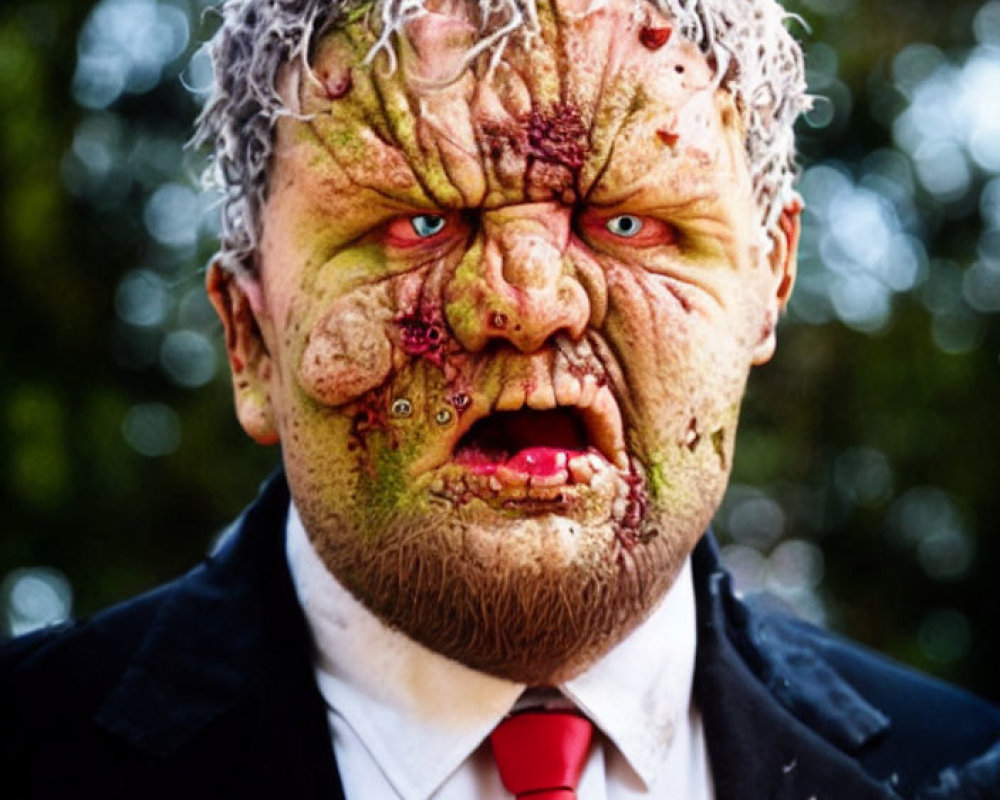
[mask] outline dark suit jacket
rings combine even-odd
[[[343,798],[324,708],[313,679],[310,638],[287,571],[282,537],[289,495],[283,480],[276,479],[234,525],[216,554],[179,580],[85,621],[8,642],[0,658],[0,796],[14,798],[268,798]],[[1000,798],[1000,747],[964,767],[1000,739],[1000,710],[969,695],[906,670],[818,630],[784,618],[751,611],[733,596],[709,536],[693,555],[699,627],[695,692],[703,712],[718,800],[854,800],[913,796],[924,785],[922,797]]]

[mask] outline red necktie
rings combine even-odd
[[[540,711],[515,714],[500,723],[490,736],[494,755],[504,787],[518,798],[534,800],[574,800],[576,786],[588,751],[592,733],[592,724],[585,718],[573,713]]]

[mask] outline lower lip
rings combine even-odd
[[[565,471],[569,460],[581,455],[586,455],[584,451],[547,447],[529,447],[521,450],[505,460],[490,460],[485,456],[475,457],[464,465],[474,474],[488,476],[494,475],[498,467],[503,466],[514,471],[533,477],[549,477],[557,475]]]

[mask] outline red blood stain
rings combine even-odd
[[[399,329],[401,346],[406,353],[423,358],[440,367],[444,361],[446,338],[444,326],[438,315],[427,308],[400,315],[395,321]]]
[[[386,415],[386,407],[387,397],[384,391],[375,391],[364,394],[354,405],[349,442],[350,449],[355,450],[358,446],[364,447],[367,435],[375,431],[388,431],[389,427]]]
[[[640,29],[639,38],[642,45],[651,50],[657,50],[664,46],[670,39],[672,32],[671,27],[659,27],[645,26]]]
[[[587,131],[579,111],[576,107],[566,103],[559,103],[545,111],[533,110],[522,117],[521,122],[525,129],[527,154],[539,160],[561,165],[575,171],[583,165],[587,149]]]
[[[629,490],[626,500],[625,512],[619,526],[617,533],[619,539],[625,549],[629,550],[642,540],[641,529],[642,523],[645,519],[648,502],[645,489],[644,482],[633,466],[629,475],[625,477]]]
[[[668,146],[673,147],[679,139],[679,134],[665,129],[658,129],[656,133],[659,139]]]

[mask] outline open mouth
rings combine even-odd
[[[569,460],[586,454],[589,445],[586,427],[574,408],[558,408],[545,411],[525,408],[517,411],[494,413],[477,421],[459,441],[454,453],[454,461],[481,475],[496,475],[499,469],[501,478],[523,476],[525,484],[531,478],[539,479],[559,477],[568,470]]]
[[[544,409],[525,407],[511,411],[496,411],[476,420],[458,441],[453,449],[452,462],[476,475],[490,478],[492,484],[507,488],[559,486],[571,483],[587,484],[595,473],[620,462],[624,455],[620,417],[617,413],[609,414],[607,403],[596,403],[591,407],[560,406]]]

